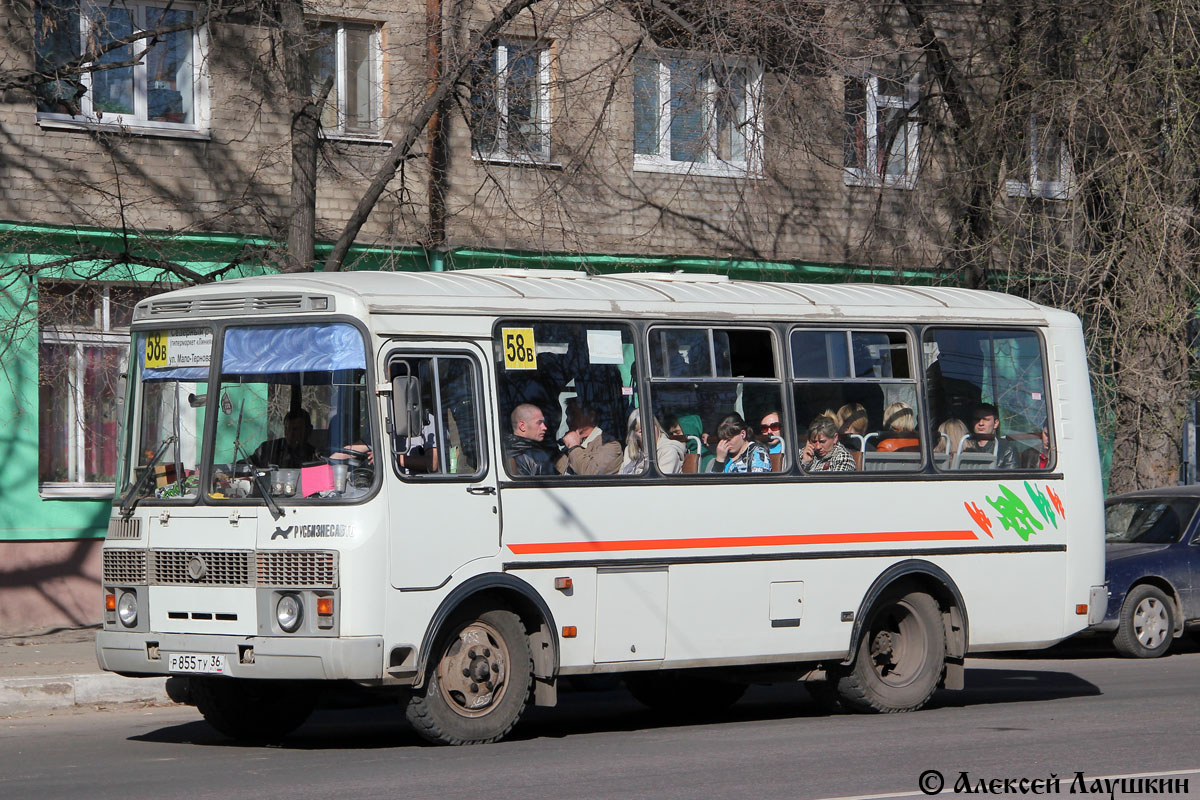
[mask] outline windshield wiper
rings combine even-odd
[[[261,474],[244,448],[240,441],[240,435],[244,414],[245,398],[241,404],[233,442],[236,456],[242,457],[250,467],[255,482],[274,520],[280,519],[284,513],[270,494],[269,487],[263,479]]]
[[[120,512],[123,517],[128,518],[131,514],[140,500],[139,493],[142,487],[165,452],[168,446],[177,441],[177,436],[171,435],[164,440],[158,450],[145,466],[144,470],[135,483],[121,500]]]

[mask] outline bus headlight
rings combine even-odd
[[[278,601],[276,608],[276,616],[279,627],[286,632],[292,633],[299,629],[302,616],[302,604],[299,596],[292,594],[283,594]]]
[[[121,595],[117,604],[117,614],[122,624],[126,627],[134,627],[137,622],[137,618],[138,608],[136,594],[133,592],[124,592]]]

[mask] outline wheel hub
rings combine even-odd
[[[449,643],[437,669],[439,689],[451,707],[464,716],[479,716],[488,712],[503,696],[507,672],[508,654],[499,635],[491,626],[478,621],[467,626]]]
[[[1142,645],[1148,648],[1153,648],[1159,645],[1167,635],[1166,626],[1166,612],[1162,605],[1153,598],[1146,598],[1138,606],[1135,612],[1134,621],[1137,638]]]

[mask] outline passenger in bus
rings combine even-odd
[[[1024,449],[1020,454],[1019,460],[1021,468],[1043,470],[1048,468],[1050,460],[1050,447],[1048,423],[1043,422],[1040,428],[1040,445]]]
[[[637,474],[645,470],[648,459],[642,436],[641,425],[641,412],[636,410],[629,415],[627,441],[624,453],[624,459],[620,469],[620,474]],[[662,474],[674,474],[681,471],[686,448],[683,443],[667,436],[655,420],[654,424],[656,456],[659,469]]]
[[[838,427],[834,421],[823,415],[813,420],[808,429],[808,441],[800,455],[801,466],[805,472],[856,471],[855,463],[852,455],[838,440]]]
[[[735,412],[728,415],[721,421],[716,430],[717,442],[713,467],[713,472],[730,473],[762,473],[772,471],[767,447],[751,438],[748,427],[740,414]]]
[[[399,467],[406,474],[432,473],[437,471],[437,461],[438,453],[435,422],[432,413],[427,413],[426,423],[418,434],[397,442],[397,459]]]
[[[843,405],[836,414],[839,420],[839,443],[849,451],[859,451],[863,449],[863,442],[867,432],[868,420],[865,408],[859,403]]]
[[[594,409],[585,407],[573,398],[567,402],[566,414],[568,429],[561,439],[565,451],[556,464],[557,471],[564,474],[591,475],[619,473],[622,461],[622,447],[616,439],[596,425],[597,415]]]
[[[969,436],[969,431],[965,423],[955,417],[951,417],[941,423],[937,429],[939,435],[938,440],[934,448],[934,453],[948,453],[953,456],[957,454],[960,443]]]
[[[272,466],[286,469],[302,467],[319,459],[318,451],[308,440],[312,430],[311,418],[308,411],[302,408],[295,408],[288,412],[283,419],[283,437],[263,442],[252,454],[251,461],[258,467]]]
[[[998,469],[1015,469],[1017,465],[1016,448],[1000,435],[1000,415],[996,406],[989,403],[980,403],[972,410],[972,428],[970,437],[963,444],[962,453],[985,453],[994,455],[992,466]]]
[[[912,452],[920,449],[920,438],[915,434],[916,424],[916,417],[911,407],[900,401],[887,406],[884,411],[884,435],[876,445],[876,450],[884,452]]]
[[[779,412],[772,410],[765,414],[761,419],[759,426],[760,435],[759,440],[767,449],[769,454],[783,454],[784,446]]]
[[[512,474],[521,476],[554,475],[554,454],[544,443],[547,427],[543,412],[534,404],[520,404],[514,408],[510,416],[512,432],[504,436],[504,448],[510,464]]]

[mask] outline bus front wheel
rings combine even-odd
[[[515,725],[529,704],[532,686],[532,656],[524,627],[517,614],[504,610],[492,610],[483,613],[459,615],[446,629],[433,653],[435,659],[423,689],[414,694],[407,707],[408,720],[418,734],[431,742],[456,745],[494,742],[504,737]]]
[[[927,702],[937,687],[943,674],[946,649],[941,611],[936,601],[926,593],[911,587],[898,586],[882,595],[871,611],[858,644],[854,664],[837,678],[837,692],[843,704],[853,711],[891,713],[917,710]]]

